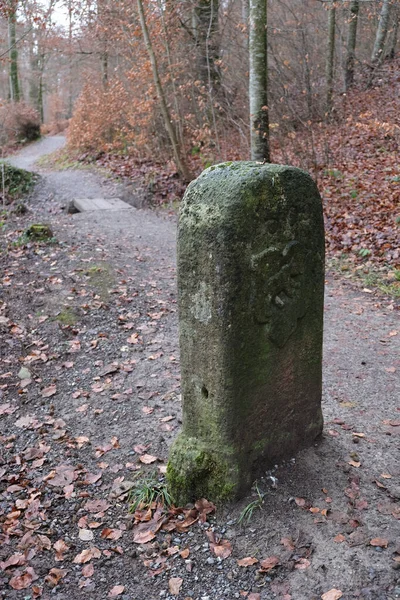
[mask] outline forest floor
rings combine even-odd
[[[169,446],[181,427],[180,385],[176,301],[175,243],[176,215],[172,212],[141,209],[68,215],[65,208],[74,197],[109,197],[122,195],[120,185],[92,170],[39,170],[43,178],[27,201],[28,213],[9,216],[1,231],[2,286],[0,292],[1,358],[0,387],[0,597],[9,600],[39,598],[102,600],[115,597],[125,600],[216,600],[242,598],[249,600],[400,599],[400,404],[400,328],[395,301],[365,287],[358,288],[335,273],[327,273],[326,289],[323,405],[325,428],[320,442],[267,473],[257,484],[264,498],[247,525],[238,523],[242,510],[258,496],[251,494],[238,504],[216,508],[216,513],[205,515],[210,507],[205,503],[180,514],[136,514],[143,523],[135,524],[124,490],[150,473],[164,474]],[[35,160],[64,143],[55,136],[28,147],[12,160],[18,167],[33,168]],[[31,223],[50,223],[55,238],[46,243],[26,242],[21,235]]]

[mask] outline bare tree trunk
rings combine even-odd
[[[104,31],[105,25],[107,4],[107,0],[97,0],[97,12],[98,16],[99,24],[103,29],[100,35],[100,43],[102,48],[101,53],[101,68],[103,88],[107,89],[109,76],[108,78],[109,55],[108,57],[107,31]]]
[[[250,61],[249,84],[250,112],[251,134],[251,159],[270,162],[269,127],[268,100],[268,75],[267,52],[267,0],[250,0],[249,31],[249,57]]]
[[[395,5],[393,10],[394,14],[393,32],[389,50],[388,55],[388,57],[392,59],[395,57],[398,38],[399,23],[400,17],[400,13],[399,6]]]
[[[333,105],[333,95],[334,73],[335,43],[336,17],[336,8],[333,0],[331,0],[328,9],[328,46],[326,64],[326,111],[328,119],[332,111]]]
[[[172,148],[176,165],[180,174],[185,181],[190,181],[191,175],[184,158],[177,137],[175,129],[171,120],[164,92],[159,76],[156,57],[151,42],[144,12],[142,0],[137,0],[138,10],[143,37],[148,54],[152,70],[153,78],[159,101],[164,124],[168,134]]]
[[[10,100],[17,103],[20,99],[19,77],[18,72],[18,50],[16,44],[16,22],[17,2],[14,0],[9,0],[8,30],[9,36],[9,61],[10,59],[9,68],[10,90]]]
[[[195,32],[198,61],[198,71],[199,77],[204,84],[209,88],[210,82],[213,89],[219,87],[221,75],[218,64],[219,58],[219,41],[218,37],[219,25],[219,0],[197,0],[197,4],[195,8]]]
[[[382,60],[384,56],[384,48],[388,30],[389,25],[390,7],[391,0],[383,0],[383,2],[378,25],[375,42],[371,58],[371,62],[374,64],[379,64]]]
[[[352,0],[350,7],[350,17],[347,42],[347,52],[345,66],[345,87],[346,91],[352,87],[354,83],[354,72],[355,54],[357,35],[357,30],[359,10],[359,0]]]
[[[72,7],[72,0],[68,0],[68,10],[69,26],[68,35],[69,45],[68,43],[69,49],[69,74],[68,91],[69,89],[68,98],[68,118],[72,117],[73,109],[73,86],[72,73],[73,69],[72,64],[72,34],[73,30]]]

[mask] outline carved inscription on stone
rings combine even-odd
[[[251,267],[254,273],[254,287],[255,291],[254,304],[254,314],[257,321],[268,326],[268,335],[271,341],[280,347],[284,346],[291,335],[295,331],[299,319],[305,315],[307,309],[304,291],[306,280],[307,253],[300,242],[293,240],[282,247],[274,246],[267,248],[258,254],[251,256]]]

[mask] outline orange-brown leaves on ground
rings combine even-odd
[[[55,556],[55,560],[60,562],[64,560],[64,554],[68,551],[70,547],[64,542],[65,541],[61,539],[54,543],[53,548],[56,552]]]
[[[206,534],[209,540],[210,546],[211,551],[218,557],[222,559],[226,559],[231,555],[232,551],[232,547],[231,543],[227,540],[221,539],[215,532],[211,531],[207,531]]]
[[[90,547],[92,548],[85,549],[74,558],[73,561],[76,564],[84,564],[92,560],[92,559],[96,559],[100,558],[101,554],[101,552],[98,548],[94,547]]]
[[[260,568],[261,566],[260,572],[268,572],[280,565],[280,559],[276,556],[271,556],[269,557],[264,559],[260,561]]]
[[[259,562],[258,559],[257,559],[253,557],[245,557],[245,558],[237,560],[237,563],[239,567],[246,567],[251,566]]]

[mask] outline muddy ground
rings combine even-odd
[[[8,600],[38,598],[64,600],[74,598],[141,600],[171,599],[216,600],[240,598],[294,600],[363,598],[372,600],[400,598],[400,437],[400,327],[395,302],[328,273],[326,287],[324,372],[324,435],[319,443],[266,473],[257,485],[265,500],[245,526],[238,523],[241,512],[256,496],[251,494],[238,504],[218,509],[206,522],[159,533],[145,545],[134,542],[137,531],[121,486],[154,471],[162,477],[170,445],[180,428],[180,382],[177,332],[175,252],[176,214],[132,208],[128,211],[68,214],[65,209],[74,197],[110,197],[122,194],[121,185],[88,170],[39,171],[43,178],[27,203],[28,214],[10,216],[2,228],[2,286],[0,292],[1,359],[0,380],[0,596]],[[33,169],[35,159],[63,144],[63,138],[48,138],[13,159],[15,165]],[[20,237],[28,224],[50,223],[55,238],[45,243],[28,243]],[[227,557],[218,557],[209,537],[212,529]],[[251,566],[239,566],[238,559],[251,558]]]

